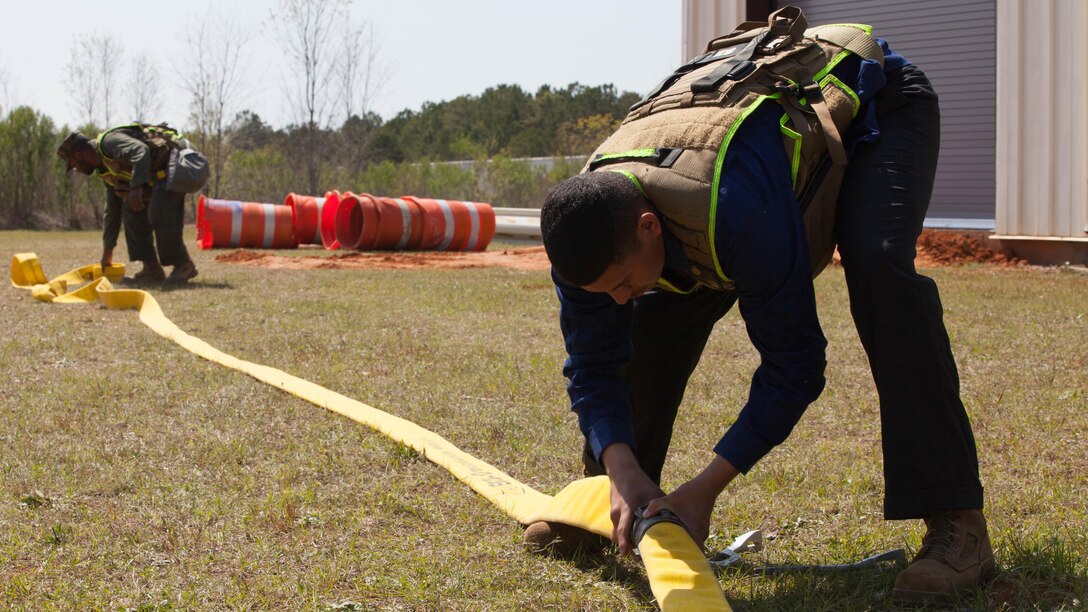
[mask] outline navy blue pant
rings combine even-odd
[[[914,265],[915,247],[929,204],[939,149],[939,112],[937,98],[924,74],[913,66],[889,74],[889,83],[876,97],[881,136],[875,144],[859,143],[847,168],[836,214],[836,234],[849,292],[852,315],[870,363],[880,400],[885,482],[885,518],[894,519],[919,518],[937,511],[983,507],[974,437],[959,395],[959,378],[943,321],[941,301],[934,281],[917,273]],[[659,483],[679,403],[714,325],[738,299],[733,292],[701,290],[687,296],[654,291],[634,300],[633,342],[636,354],[623,375],[630,386],[637,458],[648,475]],[[605,473],[587,449],[583,456],[587,475]]]

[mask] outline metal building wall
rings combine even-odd
[[[839,22],[860,22],[872,24],[877,35],[888,39],[892,47],[926,71],[941,97],[942,115],[942,142],[941,159],[927,222],[927,226],[987,229],[995,227],[995,90],[996,54],[994,49],[996,32],[994,0],[910,0],[769,0],[765,3],[770,10],[785,4],[800,6],[811,24]],[[743,0],[684,0],[684,55],[690,57],[701,51],[705,41],[728,31],[743,19],[749,3]]]
[[[987,0],[992,7],[996,41],[994,48],[994,104],[990,114],[996,122],[992,149],[981,155],[993,164],[992,183],[986,190],[992,199],[991,217],[1000,243],[1017,255],[1041,262],[1073,261],[1088,264],[1088,0]],[[753,13],[753,6],[769,10],[784,0],[683,0],[684,28],[683,57],[691,57],[701,52],[706,41],[731,29],[739,22],[761,16]],[[878,4],[909,9],[913,14],[924,14],[920,2],[881,0],[794,0],[808,6],[811,21],[818,22],[825,7],[853,7],[852,20],[874,20],[869,9]],[[962,33],[974,17],[968,15],[948,20],[953,33]],[[895,49],[906,49],[901,43],[914,43],[875,24],[891,39]],[[912,59],[925,58],[926,49],[907,51]],[[949,225],[932,214],[926,225]],[[944,2],[945,9],[962,7],[965,2]]]
[[[715,1],[711,0],[684,0],[682,7],[682,56],[685,61],[704,51],[706,43],[713,38],[730,31],[738,24],[746,20],[746,8],[744,0]]]
[[[996,8],[993,0],[910,0],[779,0],[778,5],[793,4],[803,9],[810,23],[860,22],[873,25],[875,35],[887,40],[892,48],[926,72],[940,98],[941,114],[941,153],[927,221],[928,226],[993,229],[995,216],[995,143]]]
[[[1083,0],[997,0],[998,26],[997,124],[997,233],[1003,245],[1030,257],[1028,250],[1047,247],[1069,253],[1058,258],[1088,260],[1088,3]],[[1052,244],[1028,244],[1032,241]]]

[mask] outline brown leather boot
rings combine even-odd
[[[904,602],[935,602],[948,600],[977,588],[985,583],[996,574],[996,565],[987,530],[986,522],[981,510],[960,510],[935,514],[924,519],[927,527],[922,546],[915,558],[897,577],[893,591],[893,599]]]
[[[192,278],[197,276],[198,272],[193,262],[190,260],[181,264],[175,265],[171,273],[166,279],[166,284],[182,284],[186,283]]]
[[[134,275],[133,280],[138,284],[152,282],[162,282],[166,276],[165,271],[156,259],[148,261],[144,261],[142,269]]]
[[[561,523],[540,521],[530,525],[523,534],[523,541],[525,548],[531,552],[543,552],[565,557],[573,556],[578,553],[587,554],[594,554],[599,552],[607,546],[609,540],[591,532]]]

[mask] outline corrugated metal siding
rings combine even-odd
[[[999,101],[997,112],[999,124],[997,233],[1007,237],[1055,237],[1085,240],[1088,235],[1088,4],[1083,0],[1055,0],[1030,4],[1019,0],[999,0],[999,63],[1002,67],[998,80]]]
[[[685,61],[703,52],[708,41],[728,32],[746,20],[744,3],[740,0],[718,1],[694,0],[685,0],[682,5],[682,54]]]
[[[927,73],[940,97],[942,116],[942,139],[941,156],[929,213],[929,219],[966,219],[986,221],[995,219],[995,184],[996,8],[994,0],[810,0],[791,0],[777,4],[800,6],[812,25],[839,22],[859,22],[874,25],[874,34],[889,41],[891,47]]]

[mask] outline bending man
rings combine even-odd
[[[184,283],[198,274],[183,241],[183,227],[185,194],[167,191],[164,186],[171,148],[180,145],[173,142],[173,130],[163,130],[156,127],[134,124],[112,128],[93,141],[79,133],[71,133],[56,151],[69,168],[87,175],[97,172],[106,186],[107,200],[104,222],[102,266],[110,264],[120,228],[123,223],[130,260],[143,262],[143,269],[133,277],[138,282],[166,280],[171,283]],[[163,266],[174,266],[167,278]]]
[[[612,484],[613,539],[622,553],[630,553],[634,509],[645,506],[648,517],[667,507],[677,513],[700,545],[707,537],[712,509],[721,491],[783,441],[824,387],[825,339],[818,320],[812,278],[826,262],[832,237],[838,244],[857,328],[879,391],[886,489],[884,507],[886,519],[924,519],[928,530],[918,556],[896,579],[895,597],[905,600],[939,599],[977,586],[996,569],[982,510],[983,494],[971,426],[959,396],[958,379],[935,283],[914,270],[915,245],[929,204],[939,149],[938,99],[924,73],[877,40],[869,58],[831,48],[806,76],[780,78],[793,64],[771,64],[774,80],[750,72],[737,57],[725,79],[743,79],[743,86],[715,83],[726,108],[711,120],[702,115],[699,80],[716,66],[685,70],[636,107],[583,173],[561,183],[548,194],[541,215],[542,232],[560,302],[560,321],[568,356],[564,368],[573,409],[585,436],[584,462],[587,475],[608,474]],[[725,431],[704,471],[666,495],[659,484],[677,410],[713,326],[737,303],[761,362],[753,376],[749,396],[735,423]],[[816,140],[828,157],[842,158],[841,188],[821,204],[802,183],[820,184],[820,165],[803,149]],[[564,526],[537,522],[526,531],[525,542],[547,547],[558,538],[577,541],[579,534]],[[784,53],[780,41],[794,36],[792,28],[752,43],[751,57]],[[707,136],[725,121],[718,138]],[[823,237],[817,218],[828,220]]]

